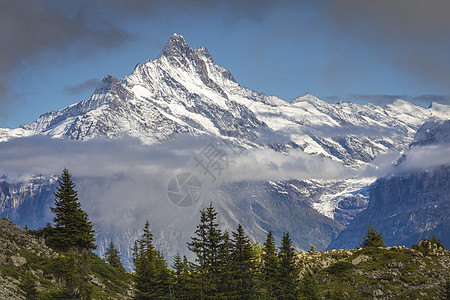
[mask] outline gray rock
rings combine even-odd
[[[11,256],[8,261],[9,264],[15,268],[18,268],[22,266],[27,263],[27,262],[26,258],[23,257],[18,254]]]
[[[362,262],[370,260],[370,257],[369,257],[365,255],[359,255],[359,256],[352,260],[352,262],[351,262],[353,265],[357,265]]]

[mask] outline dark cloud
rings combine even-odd
[[[408,97],[405,95],[377,95],[357,94],[351,94],[346,97],[346,100],[354,102],[367,103],[372,103],[381,106],[391,103],[397,99],[401,99],[406,100]]]
[[[268,14],[277,11],[274,17],[285,23],[289,20],[293,21],[289,28],[279,28],[295,38],[301,38],[308,29],[314,33],[318,25],[312,21],[310,28],[295,26],[302,17],[310,13],[320,19],[327,31],[334,31],[337,39],[352,40],[349,45],[362,43],[371,48],[382,58],[393,59],[398,68],[408,71],[411,77],[446,87],[450,85],[450,34],[450,19],[447,14],[450,9],[450,0],[432,0],[362,1],[358,0],[328,1],[317,3],[298,1],[268,1],[240,0],[220,1],[198,0],[169,0],[165,1],[149,0],[136,0],[124,1],[118,0],[80,1],[52,0],[3,0],[0,12],[0,107],[15,99],[9,83],[12,74],[22,66],[29,68],[59,58],[64,55],[90,56],[119,47],[137,37],[126,28],[129,22],[152,20],[156,16],[164,15],[168,17],[180,14],[197,15],[219,12],[230,22],[234,19],[250,19],[254,21],[264,20]],[[280,36],[272,32],[266,34]]]
[[[428,1],[414,0],[382,0],[376,1],[344,0],[342,1],[327,1],[324,6],[325,22],[330,22],[338,37],[344,36],[351,39],[351,45],[355,48],[362,43],[373,49],[373,55],[378,55],[381,60],[393,60],[397,67],[408,72],[412,78],[418,78],[424,82],[436,84],[446,87],[450,84],[450,58],[448,54],[450,50],[450,19],[448,15],[450,8],[450,1],[444,0],[432,0]]]
[[[105,18],[89,9],[88,2],[78,1],[58,1],[54,0],[44,1],[19,1],[7,0],[2,2],[0,13],[0,43],[2,49],[0,57],[0,106],[12,101],[14,92],[8,85],[9,75],[22,67],[27,68],[50,61],[62,53],[79,55],[94,54],[100,50],[116,47],[131,38],[129,34],[112,20]],[[82,46],[74,48],[75,45]]]
[[[92,92],[92,90],[96,88],[100,82],[100,80],[95,78],[91,79],[89,79],[83,82],[71,85],[66,85],[68,86],[64,87],[63,92],[64,92],[71,95],[76,96],[83,93],[88,92]]]
[[[424,105],[428,105],[432,103],[433,102],[437,102],[443,104],[450,104],[450,95],[442,95],[429,94],[425,95],[422,95],[414,97],[410,99],[412,102]]]
[[[169,0],[165,1],[153,0],[148,1],[142,0],[101,0],[97,1],[81,0],[77,1],[55,0],[3,0],[1,4],[0,17],[0,43],[1,47],[0,64],[0,109],[9,102],[14,100],[16,91],[12,90],[9,84],[10,75],[21,66],[31,67],[59,58],[61,54],[67,55],[90,56],[95,55],[102,51],[118,47],[125,44],[134,38],[134,34],[126,29],[126,22],[137,20],[148,20],[158,14],[164,13],[170,16],[174,13],[200,14],[214,10],[224,9],[231,13],[235,18],[259,18],[265,12],[270,11],[270,7],[262,3],[258,5],[249,0],[224,2],[204,0]]]

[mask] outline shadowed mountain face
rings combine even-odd
[[[446,166],[435,170],[407,175],[380,179],[372,186],[368,208],[356,216],[345,231],[341,232],[337,239],[328,246],[329,249],[355,248],[361,241],[361,237],[366,234],[368,226],[374,226],[378,232],[383,232],[387,245],[403,245],[410,246],[416,243],[420,238],[429,238],[434,234],[441,239],[445,247],[450,247],[450,222],[449,218],[450,206],[450,167]]]
[[[416,243],[420,238],[429,238],[434,234],[440,239],[446,247],[450,247],[450,165],[445,165],[429,170],[398,175],[378,179],[371,188],[370,193],[369,205],[367,209],[355,217],[348,227],[327,248],[332,249],[353,247],[358,244],[368,227],[373,225],[377,231],[384,233],[386,244],[391,245],[403,245],[410,246]],[[415,139],[407,153],[398,160],[397,168],[402,170],[403,166],[408,164],[410,159],[416,155],[415,150],[420,147],[427,149],[436,149],[434,155],[422,155],[417,159],[424,160],[439,160],[439,156],[444,156],[448,153],[442,153],[439,149],[447,149],[450,141],[450,120],[443,123],[428,123],[423,125],[416,135]]]
[[[23,137],[39,139],[40,135],[49,136],[53,141],[68,140],[81,144],[104,139],[122,144],[124,135],[136,138],[142,145],[130,145],[138,153],[148,151],[147,146],[166,145],[181,137],[211,137],[232,145],[240,151],[265,151],[271,156],[283,157],[291,152],[300,153],[295,161],[272,166],[261,171],[254,169],[251,180],[231,180],[211,191],[204,190],[202,203],[208,205],[211,200],[220,212],[224,229],[231,230],[241,223],[255,241],[262,241],[268,230],[274,231],[276,239],[281,237],[284,231],[290,231],[297,249],[308,250],[312,244],[319,250],[324,249],[353,218],[367,207],[368,187],[375,179],[319,178],[312,179],[295,169],[283,180],[272,178],[260,180],[264,172],[287,170],[293,166],[308,167],[311,157],[330,166],[350,167],[354,170],[371,165],[375,159],[390,152],[407,150],[420,126],[428,121],[440,122],[450,118],[450,107],[434,103],[428,109],[400,99],[383,107],[371,104],[361,105],[347,102],[327,103],[309,94],[294,99],[290,103],[274,96],[268,96],[239,85],[228,70],[216,64],[206,48],[191,48],[181,35],[174,34],[169,40],[160,57],[137,65],[131,75],[119,79],[108,74],[89,98],[58,111],[46,113],[33,122],[14,129],[0,129],[0,142],[13,143]],[[146,219],[150,220],[155,236],[155,243],[170,257],[178,251],[186,253],[185,243],[194,232],[201,206],[182,211],[167,199],[167,174],[152,173],[154,181],[141,180],[134,172],[141,174],[145,168],[138,164],[128,173],[114,173],[116,163],[132,161],[126,154],[117,150],[118,154],[98,168],[113,171],[104,177],[89,174],[81,176],[74,174],[82,203],[95,225],[100,253],[112,238],[127,260],[130,256],[130,250]],[[53,194],[56,184],[51,172],[12,183],[5,169],[0,168],[0,175],[5,175],[0,187],[0,215],[9,217],[21,226],[42,226],[53,219],[48,210],[54,199]],[[77,161],[92,154],[78,149],[72,152]],[[165,160],[172,170],[185,171],[183,165],[175,166],[171,156]],[[264,163],[274,157],[264,157],[246,169]],[[173,152],[186,152],[184,145],[178,145],[179,149],[169,149]],[[249,157],[243,155],[235,157],[239,162]],[[141,156],[148,160],[154,159],[149,154]],[[145,166],[152,170],[154,160]],[[24,161],[35,156],[31,151]],[[321,173],[332,173],[323,167]],[[246,166],[239,166],[244,173]]]

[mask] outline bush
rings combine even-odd
[[[351,263],[347,262],[338,262],[325,269],[325,271],[328,273],[336,276],[341,274],[346,271],[349,270],[353,269],[354,266]]]

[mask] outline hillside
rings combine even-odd
[[[334,250],[322,252],[313,251],[298,253],[296,256],[301,278],[307,274],[312,275],[322,300],[323,299],[442,299],[445,292],[450,293],[448,282],[450,278],[450,251],[444,249],[430,240],[421,240],[418,244],[410,248],[403,247],[367,248],[356,250]],[[84,266],[88,262],[83,289],[90,292],[82,297],[86,299],[129,299],[131,295],[130,277],[122,275],[95,255],[81,258],[74,264],[70,253],[58,253],[47,247],[43,240],[21,229],[8,220],[0,218],[0,299],[51,299],[64,297],[70,287],[67,279],[79,279],[73,266]]]
[[[119,272],[94,254],[59,253],[46,246],[44,239],[35,236],[20,228],[7,219],[0,217],[0,299],[66,299],[73,295],[81,297],[90,297],[94,299],[128,299],[130,294],[130,281],[127,275]],[[80,286],[85,293],[78,295]]]

